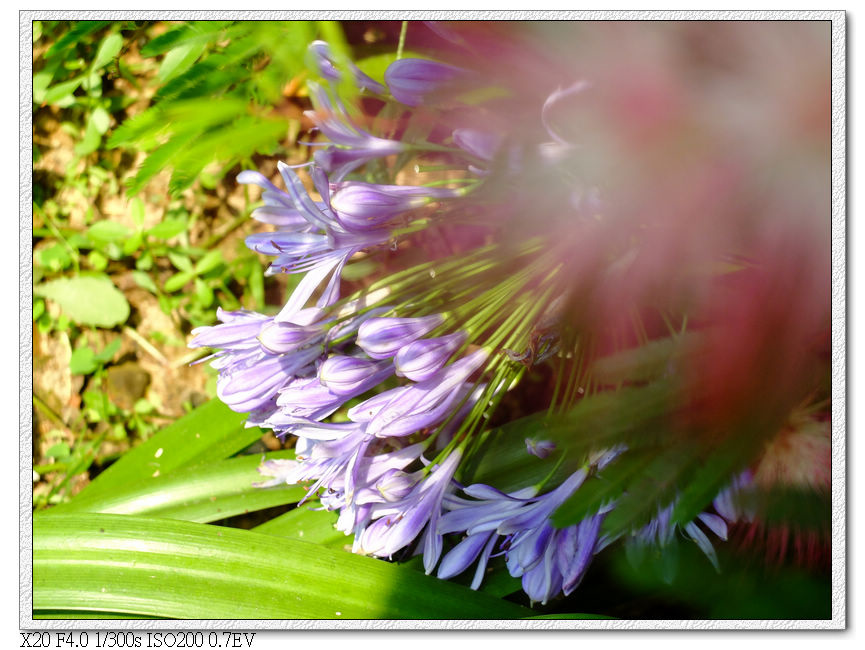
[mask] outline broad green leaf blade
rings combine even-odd
[[[212,400],[167,427],[142,444],[130,450],[86,487],[76,498],[82,498],[94,493],[107,493],[121,489],[130,482],[150,477],[158,470],[162,476],[186,465],[202,464],[224,459],[247,447],[261,437],[262,431],[257,428],[244,428],[243,423],[248,415],[236,413],[217,400]]]
[[[46,516],[61,513],[82,512],[143,515],[205,523],[244,513],[297,502],[307,494],[301,486],[253,487],[264,478],[256,471],[263,459],[256,454],[189,468],[182,468],[171,473],[142,479],[117,490],[80,496],[68,503],[45,512]],[[266,459],[294,458],[293,449],[264,455]]]
[[[255,532],[312,543],[339,549],[343,549],[346,545],[351,546],[353,538],[336,529],[335,526],[338,516],[336,512],[313,510],[307,505],[302,505],[254,528]],[[319,503],[315,500],[314,507],[319,507]]]
[[[35,286],[34,293],[52,300],[57,303],[69,318],[79,324],[110,328],[126,321],[130,312],[130,307],[123,293],[118,290],[108,276],[102,274],[57,279]]]
[[[387,618],[428,619],[488,619],[521,618],[532,614],[528,609],[373,558],[362,557],[303,542],[241,530],[177,521],[118,515],[90,514],[35,517],[33,542],[34,615],[49,610],[104,611],[192,619],[364,619]]]

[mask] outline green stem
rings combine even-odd
[[[402,57],[404,49],[408,24],[408,21],[402,21],[397,50],[396,56],[396,60],[400,60]]]

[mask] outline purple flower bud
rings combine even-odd
[[[390,374],[390,363],[380,363],[356,357],[334,355],[325,360],[319,368],[318,377],[321,384],[327,387],[330,392],[342,396],[353,395],[369,389]]]
[[[501,136],[491,133],[475,129],[462,128],[454,130],[453,135],[453,140],[456,145],[470,154],[487,161],[492,160],[501,143]]]
[[[436,338],[419,340],[401,348],[397,354],[394,361],[397,375],[406,377],[416,382],[425,381],[443,367],[454,351],[464,343],[468,334],[462,331],[452,334]]]
[[[271,401],[280,388],[293,379],[294,373],[313,360],[308,354],[286,355],[273,356],[261,353],[259,357],[249,359],[242,365],[233,366],[221,373],[217,381],[217,396],[233,410],[237,412],[248,412],[265,406]]]
[[[308,48],[308,63],[324,78],[332,82],[340,82],[342,75],[335,65],[336,61],[330,49],[329,44],[324,41],[318,40],[311,43]],[[347,64],[354,78],[356,85],[362,89],[367,89],[378,94],[385,93],[385,88],[360,70],[356,65],[348,61]]]
[[[255,348],[256,342],[256,337],[264,324],[272,319],[257,313],[244,310],[230,312],[217,308],[217,317],[223,322],[217,325],[195,328],[192,332],[194,338],[189,342],[189,347],[212,347],[235,351]]]
[[[394,502],[406,497],[420,478],[420,472],[409,473],[396,469],[390,469],[376,484],[376,488],[382,497],[387,502]]]
[[[529,453],[542,459],[546,458],[555,448],[557,446],[552,441],[544,440],[539,441],[527,437],[525,441],[528,453]]]
[[[311,343],[322,335],[322,328],[315,326],[303,326],[288,322],[271,322],[261,328],[258,338],[264,349],[274,354],[281,354],[293,351]]]
[[[459,190],[444,188],[431,188],[416,186],[379,185],[357,182],[346,182],[338,185],[332,196],[331,205],[340,223],[351,230],[363,230],[375,228],[405,212],[423,206],[436,199],[457,198],[464,193]]]
[[[389,65],[385,73],[385,81],[394,99],[408,106],[417,106],[424,103],[432,98],[439,99],[449,91],[453,91],[459,86],[459,82],[467,76],[468,72],[460,68],[430,60],[414,58],[406,58],[395,61]]]
[[[428,333],[445,321],[444,316],[437,314],[419,318],[378,318],[365,321],[359,328],[356,342],[369,356],[375,359],[383,359],[392,357],[404,346],[409,344]]]
[[[411,192],[387,190],[398,186],[381,186],[372,184],[347,182],[333,193],[331,204],[340,223],[349,229],[360,230],[375,228],[384,223],[405,212],[422,206],[429,202],[429,198],[412,194]]]

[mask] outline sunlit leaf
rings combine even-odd
[[[34,293],[52,300],[57,303],[68,317],[78,324],[109,328],[126,321],[130,312],[130,307],[123,293],[118,290],[107,275],[93,275],[56,279],[34,287]]]
[[[247,428],[242,425],[248,415],[236,413],[217,400],[212,400],[170,425],[128,452],[99,475],[83,489],[78,498],[98,492],[111,493],[134,481],[151,477],[157,469],[163,474],[167,474],[181,467],[225,459],[250,445],[261,437],[262,431],[257,428]]]
[[[33,602],[36,615],[43,610],[105,611],[195,619],[337,618],[482,619],[521,618],[532,614],[526,608],[383,561],[326,548],[319,545],[242,530],[154,518],[98,514],[72,515],[36,516],[33,531]]]
[[[102,42],[92,63],[92,69],[97,70],[104,66],[114,59],[119,53],[123,44],[123,37],[118,33],[109,34]]]

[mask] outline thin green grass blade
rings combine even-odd
[[[58,515],[35,518],[33,542],[34,616],[49,611],[100,611],[190,619],[485,619],[520,618],[530,615],[531,610],[373,558],[362,557],[299,541],[240,530],[172,520],[106,514]]]
[[[161,431],[145,442],[126,453],[85,488],[76,498],[89,497],[97,493],[106,494],[122,489],[131,482],[152,477],[158,471],[160,475],[165,475],[183,466],[208,463],[226,458],[247,447],[261,437],[262,431],[257,428],[244,428],[243,423],[247,416],[234,412],[217,400],[211,400]]]
[[[99,492],[81,496],[62,506],[45,511],[44,515],[65,514],[76,512],[93,512],[160,517],[205,523],[244,513],[297,502],[307,494],[300,486],[254,487],[254,483],[262,482],[263,477],[256,471],[263,458],[255,454],[177,470],[169,474],[145,478],[108,493]],[[294,459],[293,449],[265,454],[264,459]]]

